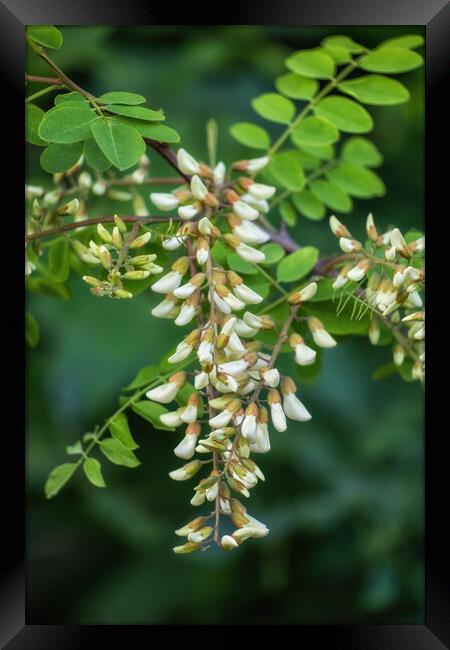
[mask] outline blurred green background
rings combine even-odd
[[[142,467],[132,470],[103,463],[108,489],[102,491],[88,484],[81,472],[51,502],[44,499],[43,484],[50,469],[66,459],[64,448],[115,410],[120,387],[127,385],[140,367],[157,361],[180,337],[179,329],[149,316],[158,299],[147,290],[131,302],[95,299],[76,275],[71,278],[72,301],[31,295],[27,306],[41,324],[41,340],[37,348],[27,352],[27,621],[31,623],[125,624],[142,623],[423,623],[423,394],[418,384],[404,384],[398,376],[374,382],[370,373],[390,359],[390,348],[372,348],[366,340],[354,338],[325,353],[322,373],[314,383],[303,387],[300,394],[314,417],[308,424],[291,424],[287,433],[271,433],[272,453],[257,458],[268,480],[253,490],[248,510],[271,528],[268,538],[247,541],[237,552],[225,553],[213,549],[201,554],[175,556],[171,549],[179,540],[172,531],[199,513],[189,505],[192,483],[174,483],[166,473],[180,464],[172,452],[179,434],[152,430],[151,425],[130,414]],[[272,91],[274,78],[283,72],[283,60],[292,50],[315,46],[328,34],[346,34],[369,47],[403,33],[422,33],[422,27],[194,27],[102,27],[63,27],[64,45],[53,57],[73,79],[97,95],[110,90],[129,90],[146,95],[152,108],[164,107],[168,124],[182,133],[182,144],[196,156],[206,158],[205,123],[212,116],[219,124],[219,159],[230,161],[249,154],[228,136],[228,127],[236,121],[260,121],[250,108],[250,100],[259,93]],[[423,227],[423,170],[424,68],[399,76],[411,91],[411,102],[393,107],[369,107],[376,124],[371,136],[386,158],[378,171],[387,185],[386,197],[354,202],[354,212],[343,219],[358,236],[363,234],[366,212],[372,211],[379,226]],[[303,244],[314,244],[331,253],[337,246],[325,222],[316,223],[300,218],[293,235]],[[38,166],[39,148],[28,147],[27,182],[48,184]],[[46,75],[47,69],[30,55],[27,72]],[[173,174],[150,152],[153,174]],[[53,97],[47,96],[36,102],[49,109]],[[105,205],[93,206],[90,215],[102,214]],[[130,214],[130,205],[123,204],[122,214]]]

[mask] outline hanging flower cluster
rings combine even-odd
[[[425,356],[424,346],[425,330],[425,312],[421,293],[424,289],[425,273],[423,266],[424,236],[408,242],[398,228],[393,228],[382,234],[377,231],[372,214],[368,214],[366,229],[368,240],[365,244],[354,238],[348,229],[333,215],[330,219],[330,227],[334,235],[339,238],[339,246],[349,259],[341,269],[333,284],[334,289],[340,289],[351,281],[357,282],[365,300],[372,309],[393,325],[401,323],[407,335],[405,340],[397,341],[393,347],[393,359],[396,366],[401,366],[407,354],[415,360],[412,369],[412,379],[424,380]],[[373,318],[369,330],[369,337],[372,344],[376,345],[380,337],[379,319]]]
[[[230,171],[248,172],[231,181],[222,162],[212,169],[180,148],[176,162],[183,173],[191,175],[190,185],[167,193],[151,193],[151,200],[161,210],[177,210],[181,222],[177,232],[163,241],[163,248],[171,251],[182,249],[183,253],[172,265],[170,270],[153,284],[151,290],[165,296],[152,311],[154,317],[171,319],[180,327],[194,323],[194,328],[185,335],[167,361],[173,364],[180,363],[194,353],[198,364],[194,379],[195,390],[184,405],[159,416],[165,426],[183,427],[183,437],[174,450],[176,457],[190,462],[168,474],[176,481],[189,480],[205,466],[211,465],[210,473],[195,485],[191,505],[200,506],[207,502],[215,503],[212,512],[195,519],[176,531],[177,535],[188,538],[185,543],[174,548],[175,553],[187,553],[206,548],[212,539],[225,550],[232,550],[251,537],[258,538],[268,534],[268,528],[252,516],[238,498],[230,496],[233,492],[248,498],[250,491],[264,476],[260,468],[250,457],[251,453],[266,453],[270,450],[269,423],[279,432],[287,431],[287,419],[304,422],[312,417],[297,395],[297,387],[291,378],[281,375],[275,364],[282,343],[288,339],[298,365],[314,364],[316,352],[307,346],[300,334],[289,335],[289,327],[302,304],[314,296],[318,285],[313,282],[289,297],[291,317],[285,325],[271,354],[263,352],[263,343],[257,339],[259,331],[276,329],[277,325],[270,316],[256,313],[255,307],[264,299],[235,272],[224,268],[212,259],[211,250],[216,241],[221,241],[248,263],[260,263],[266,256],[256,247],[269,239],[268,233],[255,221],[268,209],[267,200],[276,192],[274,187],[254,182],[251,174],[267,164],[268,157],[235,162]],[[168,382],[146,392],[147,399],[165,404],[172,403],[187,380],[186,371],[174,372]],[[329,347],[337,344],[316,318],[307,320],[314,340],[318,346]],[[235,530],[229,534],[220,534],[221,516],[227,516]],[[204,411],[207,419],[200,419]]]

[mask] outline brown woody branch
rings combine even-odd
[[[26,241],[30,241],[52,235],[59,234],[72,230],[98,224],[99,223],[114,223],[114,216],[107,216],[105,217],[99,217],[71,223],[38,232],[32,233],[26,235]],[[125,222],[140,222],[141,224],[158,223],[166,223],[173,221],[177,222],[180,220],[176,217],[168,217],[158,216],[154,217],[150,216],[146,217],[138,216],[119,216]]]

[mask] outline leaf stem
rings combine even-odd
[[[297,116],[288,126],[268,151],[268,156],[272,157],[293,131],[320,100],[324,98],[328,93],[358,65],[359,59],[354,61],[353,61],[348,65],[334,78],[319,91],[316,96],[312,98],[309,102]]]
[[[58,88],[54,85],[50,85],[25,98],[25,103],[28,103],[57,89],[55,88]]]

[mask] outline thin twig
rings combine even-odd
[[[114,222],[114,216],[108,216],[102,217],[88,219],[63,225],[42,231],[33,233],[26,235],[26,242],[56,234],[60,234],[64,232],[89,226],[95,225],[99,223],[110,223]],[[180,221],[178,217],[166,217],[158,216],[154,217],[150,216],[146,217],[134,216],[120,216],[121,219],[126,222],[141,222],[142,224],[161,223],[167,223],[171,221]]]

